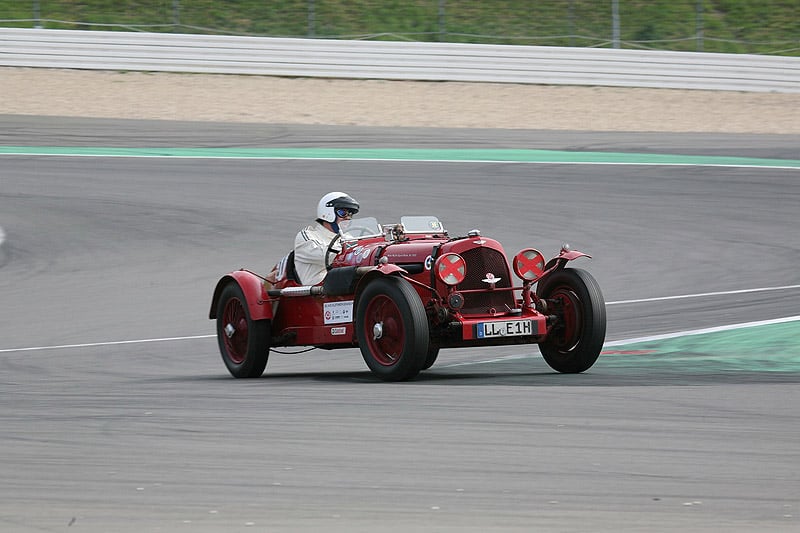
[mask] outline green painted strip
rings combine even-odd
[[[800,160],[782,159],[768,159],[743,157],[632,153],[559,151],[549,150],[505,149],[426,149],[330,148],[180,148],[82,147],[32,146],[0,146],[0,155],[82,156],[103,157],[217,158],[298,159],[377,160],[423,161],[492,162],[557,163],[580,164],[610,164],[730,166],[800,168]]]
[[[787,372],[800,373],[800,320],[773,324],[658,340],[639,342],[616,346],[605,349],[597,363],[613,367],[631,367],[635,361],[637,367],[646,366],[655,370],[678,369],[682,372]]]

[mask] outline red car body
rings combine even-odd
[[[584,270],[565,267],[569,261],[588,255],[565,247],[549,261],[533,248],[522,250],[509,263],[501,243],[474,231],[462,236],[450,237],[436,217],[403,217],[400,224],[381,226],[372,218],[359,222],[350,231],[361,235],[336,238],[329,248],[327,278],[318,286],[301,286],[294,273],[292,253],[283,258],[268,277],[244,269],[229,273],[216,284],[209,318],[216,319],[220,351],[228,369],[235,377],[257,377],[263,373],[271,346],[310,346],[327,349],[359,347],[368,366],[379,378],[389,381],[410,379],[433,364],[442,348],[537,343],[547,363],[559,372],[581,372],[592,366],[602,349],[606,324],[604,300],[595,279]]]

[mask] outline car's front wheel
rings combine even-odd
[[[606,329],[606,313],[604,300],[597,281],[586,270],[566,268],[554,272],[540,282],[537,288],[537,295],[548,303],[548,313],[557,315],[558,320],[539,347],[545,360],[552,369],[563,373],[577,373],[585,371],[595,363],[603,347]]]
[[[430,368],[437,360],[440,349],[438,345],[431,344],[426,355],[426,358],[421,370],[426,370]]]
[[[270,320],[252,320],[247,305],[243,291],[237,283],[231,282],[222,290],[217,306],[217,331],[218,343],[222,358],[230,373],[236,378],[255,378],[261,376],[267,364],[270,347],[271,324]]]
[[[406,280],[398,277],[382,277],[374,280],[365,288],[358,301],[356,313],[356,331],[362,355],[367,365],[374,374],[384,381],[400,381],[414,378],[424,366],[429,349],[429,328],[425,311],[418,294]]]

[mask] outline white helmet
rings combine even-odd
[[[331,223],[336,222],[336,209],[347,209],[356,214],[359,210],[359,203],[354,199],[345,193],[341,192],[330,192],[321,198],[317,207],[317,219]]]

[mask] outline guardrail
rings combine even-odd
[[[0,28],[0,66],[265,75],[275,76],[482,82],[560,85],[587,85],[800,93],[800,57],[556,47],[372,41],[360,41],[94,31]]]

